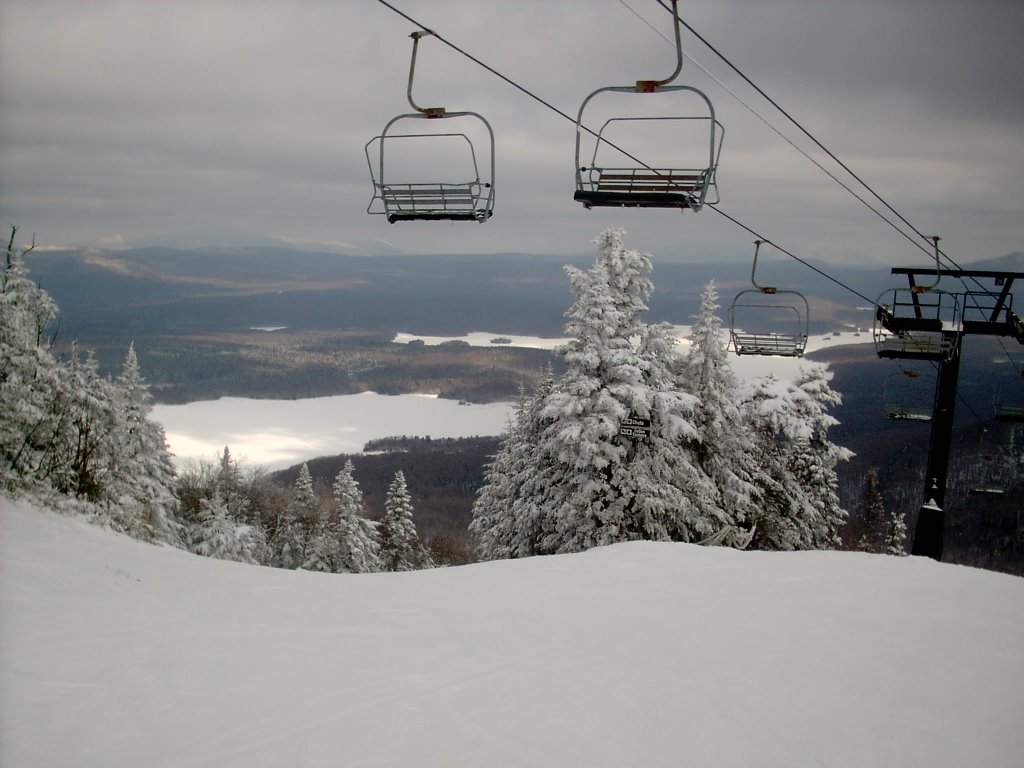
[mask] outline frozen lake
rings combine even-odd
[[[479,435],[497,435],[504,431],[510,404],[460,405],[455,401],[423,395],[384,396],[372,392],[363,394],[291,400],[266,400],[243,398],[224,398],[181,405],[156,405],[151,416],[164,426],[170,448],[178,465],[200,459],[212,460],[228,445],[235,458],[246,464],[278,469],[318,456],[360,452],[367,440],[398,435],[442,437],[467,437]]]
[[[496,435],[503,433],[512,404],[465,405],[427,395],[386,396],[373,393],[292,400],[229,398],[178,405],[156,405],[151,416],[163,425],[177,466],[201,459],[213,460],[228,445],[234,457],[245,463],[277,470],[317,456],[359,452],[368,440],[399,435],[429,436],[433,438]],[[803,361],[780,358],[730,356],[730,363],[740,379],[751,379],[773,373],[782,380],[794,380]],[[494,338],[509,338],[514,346],[553,349],[566,340],[481,332],[457,338],[475,346],[488,346]],[[813,337],[808,348],[870,340],[870,334],[854,337],[848,334],[841,337]],[[399,334],[394,341],[404,343],[418,339],[429,345],[451,341],[454,337],[434,337]],[[681,326],[676,329],[684,346],[689,329]]]

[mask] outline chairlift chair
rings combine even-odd
[[[730,340],[737,355],[753,355],[791,357],[802,357],[807,345],[809,330],[809,305],[803,294],[793,290],[781,290],[776,287],[759,285],[756,281],[756,270],[759,248],[764,241],[756,240],[751,277],[753,288],[741,291],[734,299],[729,309]],[[784,326],[741,328],[754,315],[760,320],[767,319],[777,323],[779,315],[788,316],[792,312],[793,321],[787,321]]]
[[[877,355],[881,358],[945,361],[956,353],[957,344],[955,331],[959,330],[960,304],[957,295],[937,288],[941,275],[939,257],[938,236],[932,236],[935,249],[936,273],[935,281],[928,285],[915,285],[911,275],[911,287],[890,289],[882,293],[876,303],[873,334]]]
[[[979,452],[985,463],[986,468],[981,483],[968,489],[969,494],[973,496],[1003,496],[1005,492],[1005,486],[996,480],[994,454],[985,452],[985,437],[987,430],[982,430],[979,439]]]
[[[997,388],[994,394],[993,401],[994,415],[996,420],[1006,422],[1024,422],[1024,403],[1009,403],[1004,400],[1000,389]]]
[[[413,46],[407,91],[408,101],[416,112],[397,115],[388,122],[380,135],[373,138],[364,147],[374,192],[367,210],[368,214],[384,214],[390,223],[405,221],[487,221],[493,214],[495,187],[495,151],[493,130],[487,120],[477,113],[469,111],[449,111],[442,107],[419,107],[412,98],[412,89],[418,44],[421,37],[434,34],[426,29],[412,33]],[[419,156],[427,158],[435,154],[444,141],[446,146],[466,144],[460,154],[466,159],[459,169],[453,169],[453,178],[427,181],[410,181],[408,176],[402,178],[402,169],[395,171],[386,162],[400,142],[406,147],[411,145]],[[448,120],[462,119],[464,127],[468,122],[485,129],[489,142],[485,166],[490,175],[481,176],[474,144],[467,133],[456,131],[401,132],[396,126],[409,126],[420,120]],[[463,174],[471,167],[472,175],[467,179]]]
[[[704,93],[692,86],[670,85],[681,72],[683,60],[676,0],[672,0],[677,62],[674,72],[667,79],[637,81],[633,86],[614,86],[599,88],[586,97],[580,107],[576,123],[575,160],[576,190],[573,197],[586,208],[599,207],[663,208],[699,211],[705,203],[716,204],[718,200],[716,173],[725,128],[716,118],[713,104]],[[607,136],[625,124],[641,124],[650,121],[661,121],[678,124],[705,123],[707,127],[708,157],[693,167],[664,167],[658,164],[648,165],[615,146]],[[699,114],[656,116],[624,116],[607,119],[596,134],[583,124],[588,107],[597,96],[608,93],[651,94],[689,93],[696,96],[707,110]],[[607,166],[601,150],[612,147],[632,163],[628,165]],[[593,143],[583,141],[584,132],[593,136]]]
[[[900,371],[890,374],[883,387],[883,410],[888,419],[896,421],[911,421],[930,422],[933,418],[933,408],[920,404],[921,395],[925,394],[925,388],[910,383],[920,375],[917,371],[905,369],[901,366]]]

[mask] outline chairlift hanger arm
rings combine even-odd
[[[412,96],[412,91],[419,40],[423,37],[434,35],[434,31],[423,29],[409,34],[413,41],[413,45],[411,57],[407,90],[407,99],[412,108],[423,115],[429,118],[445,117],[446,111],[444,107],[421,107],[417,105]]]
[[[777,293],[777,288],[773,286],[763,286],[757,283],[756,278],[756,270],[760,246],[766,242],[760,239],[754,240],[755,246],[755,253],[753,259],[751,274],[751,282],[761,293],[768,294],[773,294]]]
[[[635,87],[636,92],[647,93],[656,91],[660,88],[669,84],[677,78],[681,71],[683,64],[683,54],[681,44],[680,22],[678,13],[677,0],[670,0],[672,5],[672,9],[676,54],[676,67],[669,77],[662,80],[637,80]]]

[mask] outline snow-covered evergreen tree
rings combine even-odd
[[[175,544],[180,536],[180,527],[176,520],[177,502],[173,494],[175,474],[162,425],[148,418],[152,408],[152,397],[141,373],[133,343],[129,347],[120,375],[117,380],[114,403],[116,411],[111,468],[112,495],[125,518],[134,518],[151,529],[155,539]],[[225,488],[225,499],[231,499]]]
[[[38,494],[43,504],[51,493],[76,498],[76,507],[133,536],[181,544],[174,519],[173,474],[160,427],[147,419],[149,404],[133,350],[117,383],[101,376],[91,352],[83,358],[74,346],[68,363],[61,365],[50,352],[47,328],[58,312],[52,298],[29,280],[21,259],[31,248],[19,251],[14,245],[16,229],[12,228],[0,275],[0,485],[9,492]]]
[[[319,518],[317,526],[310,532],[305,549],[303,561],[300,568],[306,570],[329,573],[334,573],[337,569],[337,542],[336,523],[328,516],[324,515]]]
[[[69,402],[70,430],[62,430],[54,444],[55,450],[49,450],[50,468],[47,473],[57,481],[57,489],[66,494],[95,501],[108,499],[112,478],[113,444],[117,439],[116,428],[115,392],[110,382],[100,377],[97,362],[91,352],[81,361],[76,345],[73,349],[64,384]]]
[[[382,571],[409,571],[432,567],[431,558],[420,540],[413,521],[413,507],[403,471],[398,470],[388,489],[385,501],[385,513],[379,524],[378,531],[380,542],[380,558]]]
[[[802,370],[796,383],[785,388],[771,375],[756,385],[747,405],[761,471],[757,478],[761,500],[754,518],[756,529],[751,547],[782,550],[835,548],[841,543],[838,532],[847,515],[838,503],[836,465],[853,454],[829,441],[827,432],[837,421],[827,413],[828,408],[840,402],[840,396],[829,387],[830,374],[825,365],[815,364]]]
[[[690,332],[691,347],[682,367],[681,377],[684,388],[700,399],[693,417],[698,436],[695,452],[697,466],[710,477],[717,490],[716,505],[725,511],[731,523],[740,526],[752,517],[757,495],[756,479],[757,463],[742,409],[740,387],[729,363],[727,344],[722,332],[722,324],[717,314],[719,308],[717,291],[713,281],[704,288],[700,310]]]
[[[266,545],[260,529],[239,522],[233,518],[227,504],[222,496],[218,493],[211,499],[202,499],[198,523],[191,532],[191,550],[203,556],[252,564],[259,564]]]
[[[542,515],[540,553],[580,551],[595,546],[636,539],[693,541],[706,537],[727,523],[724,513],[713,504],[715,490],[709,479],[694,466],[693,449],[697,435],[692,419],[696,398],[677,389],[673,369],[679,364],[674,342],[666,326],[644,326],[640,318],[653,287],[648,275],[652,267],[649,256],[624,248],[622,230],[608,230],[597,238],[598,256],[591,270],[566,269],[575,298],[565,330],[571,339],[560,351],[566,362],[566,372],[539,410],[546,424],[536,447],[541,461],[548,469],[542,495],[535,500]],[[639,440],[620,437],[620,427],[627,416],[651,421],[649,434]]]
[[[32,248],[19,249],[15,246],[16,228],[12,228],[11,236],[7,245],[0,274],[0,484],[9,492],[15,493],[50,484],[47,470],[54,468],[55,462],[50,456],[56,435],[68,427],[68,399],[64,371],[50,353],[46,331],[57,315],[57,306],[50,296],[29,279],[22,259]]]
[[[793,388],[797,416],[809,429],[809,438],[796,444],[804,450],[796,454],[795,477],[810,498],[815,514],[811,519],[811,547],[819,549],[835,548],[841,545],[839,530],[844,524],[849,514],[840,506],[836,467],[840,461],[846,461],[853,456],[852,452],[831,442],[828,437],[828,430],[839,422],[827,411],[841,403],[842,397],[828,385],[832,377],[826,364],[811,364],[803,368]]]
[[[306,560],[308,548],[314,532],[319,530],[321,525],[319,504],[307,463],[303,463],[293,488],[291,502],[278,518],[275,534],[274,545],[277,566],[291,570],[301,568]]]
[[[218,459],[217,475],[216,482],[218,488],[223,492],[227,494],[240,492],[242,485],[242,475],[238,463],[231,454],[229,446],[225,446]]]
[[[520,558],[538,554],[542,533],[542,517],[538,503],[545,494],[546,480],[550,473],[550,466],[544,462],[536,446],[547,422],[539,413],[547,397],[555,390],[554,375],[550,370],[531,397],[522,391],[514,407],[514,414],[503,437],[499,450],[487,467],[484,484],[474,502],[470,530],[476,540],[477,555],[485,560]]]
[[[907,555],[906,548],[907,528],[904,515],[899,509],[893,509],[887,516],[885,544],[884,553],[896,556],[903,556]]]
[[[363,495],[360,487],[354,476],[354,467],[351,460],[347,460],[342,470],[336,475],[333,487],[333,494],[336,502],[338,522],[334,532],[336,557],[335,568],[336,572],[363,573],[379,571],[381,567],[376,531],[372,523],[363,516]]]

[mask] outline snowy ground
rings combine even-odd
[[[211,461],[228,445],[234,456],[249,464],[278,470],[318,456],[360,452],[368,440],[398,435],[429,436],[436,438],[502,434],[511,404],[465,405],[425,395],[388,396],[366,393],[358,395],[288,400],[229,398],[178,405],[156,405],[151,417],[164,426],[169,445],[178,466],[203,459]],[[803,361],[793,359],[732,356],[729,361],[740,378],[751,379],[773,373],[785,382],[795,378]],[[475,346],[489,346],[492,338],[510,338],[513,346],[553,349],[567,340],[481,332],[458,338]],[[815,337],[809,341],[810,350],[837,343],[870,342],[870,333],[859,336]],[[419,339],[430,345],[443,343],[453,338],[397,334],[397,344]],[[682,341],[689,332],[689,327],[676,327]]]
[[[135,542],[83,523],[0,499],[0,766],[171,767],[498,766],[661,766],[998,767],[1020,765],[1024,747],[1024,579],[919,559],[844,553],[748,553],[684,545],[636,543],[586,553],[405,574],[333,575],[283,571],[215,561]]]

